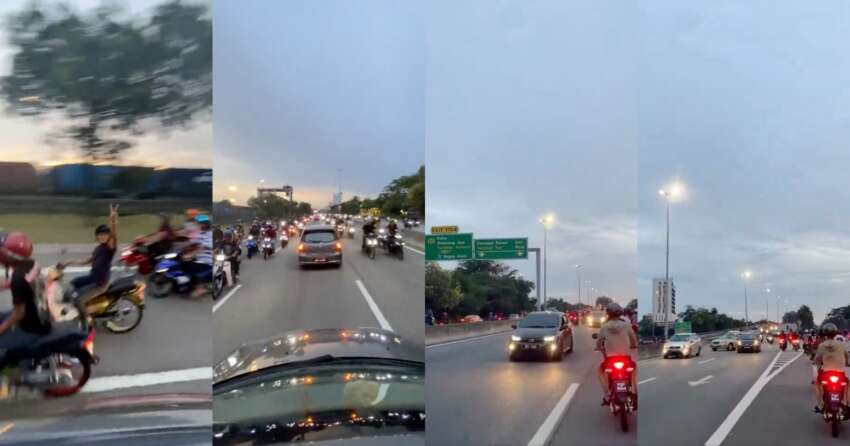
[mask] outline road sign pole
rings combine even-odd
[[[532,252],[535,254],[536,264],[536,290],[537,302],[538,310],[542,310],[541,301],[541,295],[540,284],[541,286],[540,277],[540,248],[528,248],[528,252]]]

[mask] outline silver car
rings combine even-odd
[[[333,264],[340,267],[342,263],[342,244],[333,225],[317,224],[306,226],[301,235],[300,243],[297,248],[299,266]]]

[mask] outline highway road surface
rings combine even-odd
[[[210,319],[212,300],[208,297],[196,300],[175,296],[160,299],[152,298],[149,292],[141,324],[131,332],[124,334],[112,334],[104,328],[97,329],[94,345],[95,352],[101,361],[93,366],[91,378],[79,394],[59,399],[46,399],[25,389],[15,397],[0,401],[0,420],[23,418],[77,410],[104,400],[132,400],[139,404],[141,395],[147,398],[162,394],[186,394],[203,395],[209,399],[212,373],[211,368],[211,328]],[[40,250],[36,247],[35,259],[42,266],[49,266],[60,260],[60,254],[51,250]],[[87,245],[74,246],[61,260],[84,257],[89,251]],[[0,291],[0,310],[6,311],[11,308],[11,293]],[[70,278],[85,273],[85,268],[69,268],[63,286],[67,287]],[[122,273],[113,270],[113,279]]]
[[[821,416],[813,413],[814,399],[811,386],[812,370],[811,363],[807,357],[790,349],[782,352],[774,345],[766,344],[761,353],[739,353],[722,350],[714,353],[704,341],[701,356],[688,359],[650,359],[639,362],[639,393],[641,402],[638,435],[641,444],[667,445],[703,445],[714,446],[768,444],[777,446],[836,442],[829,435],[828,427]],[[844,443],[850,438],[850,427],[845,426],[842,435]]]
[[[322,328],[377,327],[393,330],[409,342],[424,346],[424,252],[410,243],[405,250],[405,258],[401,260],[378,249],[375,259],[371,259],[360,251],[361,233],[359,226],[355,238],[343,237],[343,263],[341,267],[330,266],[299,268],[296,255],[297,237],[293,237],[288,246],[266,261],[261,256],[249,260],[243,255],[240,281],[237,285],[225,291],[213,308],[213,358],[217,364],[243,343],[268,338],[289,330]]]
[[[427,402],[428,417],[427,438],[439,439],[439,444],[448,446],[465,445],[635,445],[637,437],[634,430],[624,434],[608,408],[601,406],[601,391],[595,373],[602,356],[595,351],[590,329],[582,326],[575,329],[575,351],[565,356],[561,362],[531,361],[510,362],[506,353],[510,332],[428,346],[426,352],[428,389]]]

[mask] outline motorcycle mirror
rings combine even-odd
[[[598,335],[597,333],[593,333],[592,335],[592,339],[596,340],[597,338],[598,340]]]

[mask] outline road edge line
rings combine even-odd
[[[747,392],[711,436],[704,444],[706,446],[720,446],[749,406],[769,381],[770,372],[774,365],[778,360],[782,353],[779,351],[773,359]]]
[[[216,312],[232,295],[242,287],[242,283],[239,283],[231,290],[220,300],[214,304],[212,309],[212,313]]]
[[[500,335],[503,335],[511,332],[511,330],[506,330],[499,332],[486,334],[468,337],[460,339],[452,340],[430,344],[425,345],[426,350],[433,347],[438,347],[456,344],[458,343],[469,342]]]
[[[410,246],[405,244],[404,247],[420,255],[424,256],[425,254],[424,252],[419,250],[415,248],[410,247]]]
[[[182,382],[206,380],[207,379],[212,379],[212,367],[207,366],[193,368],[134,374],[113,375],[93,378],[81,389],[80,393],[99,393],[138,387],[144,387]],[[168,376],[170,379],[163,379]]]
[[[363,296],[367,303],[370,309],[373,313],[382,329],[390,331],[393,331],[393,329],[380,310],[376,304],[363,283],[359,278],[355,282],[359,290]]]
[[[563,416],[569,404],[575,395],[580,384],[578,383],[571,383],[564,394],[552,410],[543,423],[529,442],[527,446],[544,446],[548,444],[557,426],[559,421]]]
[[[644,384],[649,382],[654,381],[658,378],[656,377],[651,377],[638,382],[637,385],[640,386],[638,385]]]

